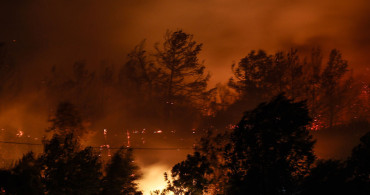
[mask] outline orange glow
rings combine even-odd
[[[166,188],[167,184],[164,180],[164,172],[170,172],[171,167],[169,165],[161,164],[156,164],[145,167],[142,168],[143,177],[139,182],[139,188],[143,191],[144,195],[150,195],[150,192],[153,191],[158,190],[162,190]]]

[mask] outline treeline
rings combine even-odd
[[[370,194],[370,130],[361,139],[361,143],[353,149],[351,156],[347,160],[341,161],[331,159],[327,160],[317,159],[313,151],[314,141],[307,128],[312,120],[309,115],[306,102],[295,102],[280,95],[268,102],[262,103],[254,109],[245,113],[241,121],[236,125],[232,131],[224,134],[215,134],[209,133],[207,137],[202,138],[192,154],[188,155],[187,159],[175,165],[172,169],[170,176],[165,172],[165,179],[168,184],[166,189],[162,191],[156,191],[152,194],[159,194],[163,195],[171,193],[178,194],[267,194],[366,194]]]
[[[166,172],[164,178],[167,182],[167,188],[162,191],[155,191],[154,194],[165,194],[169,193],[182,194],[317,194],[325,193],[332,194],[368,194],[370,190],[370,171],[369,167],[370,157],[370,131],[361,138],[361,144],[354,148],[351,156],[346,161],[328,160],[317,160],[313,151],[314,141],[307,126],[312,122],[305,100],[297,102],[280,95],[268,102],[260,104],[257,108],[246,112],[241,120],[232,130],[222,134],[215,134],[211,132],[198,143],[193,154],[188,155],[186,159],[173,167],[169,176]],[[73,104],[65,102],[59,105],[55,114],[49,121],[53,124],[46,130],[53,133],[53,138],[43,140],[44,150],[41,154],[35,155],[31,152],[24,155],[22,159],[13,166],[0,170],[0,186],[2,194],[142,194],[137,188],[136,180],[141,176],[138,166],[134,164],[132,151],[122,147],[107,162],[91,147],[83,148],[80,144],[80,139],[86,131],[83,126],[81,117]]]
[[[163,42],[156,43],[153,49],[146,49],[144,40],[127,55],[127,61],[121,65],[115,65],[103,62],[98,70],[93,70],[83,61],[76,62],[71,68],[52,67],[49,73],[37,85],[37,90],[46,95],[46,101],[40,98],[41,104],[46,104],[53,109],[59,102],[66,101],[72,102],[79,108],[84,119],[93,123],[106,117],[121,119],[120,128],[154,128],[182,132],[196,128],[207,129],[210,125],[222,130],[230,124],[235,124],[244,111],[253,108],[262,102],[268,100],[281,93],[297,101],[306,100],[311,116],[314,120],[312,124],[312,129],[316,130],[320,128],[342,124],[352,120],[367,120],[369,116],[369,93],[368,80],[355,78],[347,62],[338,50],[332,50],[328,56],[323,56],[323,52],[318,48],[304,54],[295,49],[269,54],[261,50],[257,51],[252,51],[237,63],[232,65],[233,76],[227,84],[219,84],[213,88],[207,86],[210,76],[205,69],[204,63],[198,58],[203,46],[194,40],[191,34],[179,30],[166,32]],[[22,98],[19,73],[23,69],[10,59],[3,48],[0,59],[0,91],[3,104],[17,97]]]
[[[210,93],[207,89],[207,83],[210,77],[205,71],[205,66],[198,58],[202,45],[193,40],[193,36],[181,31],[169,32],[165,33],[164,42],[155,44],[154,51],[146,51],[144,40],[127,55],[127,62],[118,67],[104,63],[103,62],[99,72],[93,72],[88,69],[85,63],[79,62],[73,65],[72,74],[63,73],[54,66],[50,75],[45,81],[46,93],[56,103],[67,100],[82,108],[84,118],[94,121],[103,118],[110,112],[123,117],[127,122],[122,128],[153,128],[179,131],[193,128],[192,122],[200,120],[202,108]],[[175,115],[181,115],[181,117],[172,117]]]
[[[44,151],[40,154],[36,155],[31,151],[26,154],[14,165],[6,169],[0,170],[0,194],[30,194],[34,195],[41,194],[107,194],[118,194],[133,195],[142,194],[138,189],[136,180],[141,177],[138,166],[134,163],[133,150],[123,147],[113,154],[111,158],[106,162],[100,156],[100,152],[91,147],[82,147],[80,143],[80,136],[84,131],[81,122],[81,117],[73,105],[65,102],[59,105],[54,118],[51,119],[52,125],[48,130],[53,132],[52,139],[43,139]]]
[[[335,49],[331,51],[326,64],[323,64],[323,55],[320,49],[316,48],[306,57],[299,54],[298,50],[292,49],[287,52],[278,52],[272,55],[261,50],[257,51],[252,51],[238,63],[232,65],[232,68],[234,76],[228,81],[228,87],[236,91],[236,98],[230,98],[232,94],[229,89],[223,87],[218,89],[218,98],[213,105],[214,115],[213,123],[219,126],[224,126],[238,122],[234,120],[240,116],[245,109],[252,109],[260,103],[268,100],[281,93],[285,93],[286,96],[297,101],[306,100],[310,114],[313,119],[312,130],[318,130],[318,129],[346,123],[355,120],[367,120],[369,117],[369,99],[368,95],[369,91],[367,81],[359,80],[353,77],[347,61],[343,59],[341,53]]]

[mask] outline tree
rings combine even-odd
[[[312,150],[315,143],[307,130],[307,126],[311,120],[306,107],[305,102],[295,102],[280,95],[268,103],[263,103],[253,110],[246,112],[242,120],[238,123],[230,134],[219,134],[215,136],[209,136],[201,139],[193,154],[189,155],[186,160],[174,166],[171,172],[172,182],[168,182],[169,185],[167,190],[180,194],[201,194],[205,192],[231,194],[292,194],[297,192],[298,185],[308,173],[315,158]]]
[[[69,102],[61,102],[58,106],[56,111],[55,116],[48,120],[52,123],[52,126],[45,131],[49,132],[52,131],[59,135],[63,135],[72,134],[76,135],[78,137],[82,136],[87,130],[83,127],[82,123],[82,119],[79,113],[76,109],[74,105]]]
[[[158,80],[161,70],[159,67],[156,67],[152,59],[148,56],[147,52],[144,47],[145,45],[145,39],[131,51],[128,55],[128,60],[120,70],[119,79],[120,83],[125,86],[126,90],[129,90],[127,95],[134,94],[135,96],[139,95],[134,93],[140,93],[140,95],[147,94],[144,96],[149,99],[155,94],[153,94],[157,89],[159,78]]]
[[[8,53],[9,46],[8,44],[4,42],[0,42],[0,92],[2,101],[6,101],[7,100],[9,101],[15,97],[19,92],[21,88],[20,77],[19,72],[19,68],[14,61],[11,56],[9,52]],[[7,98],[9,99],[4,99]]]
[[[230,171],[229,175],[230,179],[226,192],[230,194],[241,194],[245,193],[258,194],[292,194],[295,190],[298,181],[302,179],[308,172],[315,158],[312,150],[314,143],[306,127],[311,120],[306,107],[305,102],[294,102],[286,98],[282,95],[279,95],[270,102],[261,104],[255,109],[246,113],[235,129],[231,136],[231,144],[227,146],[226,165]]]
[[[314,119],[314,121],[317,116],[318,108],[318,98],[320,86],[321,76],[322,57],[322,53],[320,48],[317,48],[312,50],[310,63],[308,65],[308,70],[306,70],[308,76],[307,81],[308,83],[306,84],[308,93],[307,98],[310,109],[311,115]]]
[[[173,192],[184,194],[188,194],[201,195],[207,189],[207,185],[209,185],[209,181],[204,176],[211,173],[210,165],[208,160],[205,156],[201,156],[200,152],[195,152],[191,155],[188,155],[186,160],[182,162],[175,165],[171,170],[172,174],[172,178],[174,178],[173,184],[169,183],[168,189]]]
[[[71,72],[64,69],[53,66],[51,70],[51,75],[46,78],[45,84],[47,95],[53,97],[49,100],[52,105],[57,105],[61,102],[70,102],[78,107],[80,111],[80,115],[87,119],[91,119],[98,118],[103,113],[104,109],[100,96],[104,93],[98,82],[99,81],[96,72],[88,70],[86,63],[83,61],[76,61],[72,66],[67,68],[72,70]],[[90,98],[98,96],[100,98]]]
[[[334,160],[319,160],[316,166],[311,169],[310,173],[303,181],[300,187],[300,193],[298,193],[302,195],[323,194],[352,194],[347,183],[349,175],[345,163],[340,161]]]
[[[292,49],[288,52],[287,57],[287,62],[288,78],[289,82],[288,89],[290,96],[291,99],[297,99],[297,97],[301,94],[299,89],[302,87],[299,87],[303,84],[301,79],[303,74],[302,70],[303,68],[302,63],[301,65],[299,59],[298,50],[296,49]]]
[[[250,105],[256,105],[260,102],[270,97],[269,93],[271,89],[268,80],[272,69],[273,63],[272,56],[268,55],[264,51],[260,50],[257,52],[253,50],[237,64],[239,65],[232,64],[232,69],[234,77],[229,80],[229,86],[237,91],[241,95],[241,99],[243,99],[253,103]],[[256,100],[258,102],[252,102]]]
[[[207,193],[214,194],[223,192],[224,183],[228,180],[226,176],[227,171],[223,168],[224,164],[223,151],[226,143],[227,143],[229,136],[228,134],[221,134],[213,135],[212,132],[208,132],[207,136],[202,138],[197,145],[193,154],[187,156],[186,160],[179,163],[174,166],[171,171],[171,181],[164,177],[168,182],[167,191],[171,191],[176,194],[202,194]]]
[[[185,33],[181,30],[173,32],[167,31],[163,45],[160,48],[158,43],[155,47],[156,51],[155,55],[159,66],[162,70],[162,74],[161,78],[163,87],[166,91],[164,93],[166,102],[171,105],[176,101],[180,101],[184,99],[195,99],[205,92],[208,80],[210,76],[204,74],[205,66],[199,61],[198,56],[203,45],[193,41],[193,35]]]
[[[336,118],[344,106],[343,105],[345,98],[344,93],[345,95],[346,86],[342,84],[343,77],[348,70],[348,65],[347,61],[342,59],[342,55],[339,51],[335,49],[331,51],[327,65],[322,73],[321,78],[321,87],[323,91],[323,96],[322,100],[325,107],[324,113],[328,119],[329,127],[334,126]]]
[[[322,160],[318,162],[316,166],[312,168],[309,175],[304,179],[300,188],[300,194],[304,195],[307,194],[370,194],[370,171],[369,167],[370,161],[370,131],[363,136],[360,139],[361,143],[352,150],[352,154],[346,161],[330,160]]]
[[[43,186],[41,172],[41,166],[40,161],[36,158],[32,152],[29,152],[22,157],[22,159],[17,162],[15,166],[8,170],[1,171],[0,176],[2,180],[0,183],[1,188],[5,191],[6,194],[22,194],[39,195],[43,194]]]
[[[40,159],[42,163],[43,169],[45,188],[45,192],[49,194],[94,194],[98,192],[99,188],[101,173],[101,163],[98,154],[96,154],[90,146],[82,150],[81,151],[78,139],[72,134],[68,134],[64,136],[55,134],[51,140],[44,143],[44,152]]]
[[[161,123],[161,115],[163,111],[163,101],[161,101],[161,95],[159,92],[159,86],[161,69],[155,65],[152,57],[144,47],[145,41],[143,41],[133,49],[128,55],[128,60],[120,69],[118,76],[118,89],[123,95],[125,109],[130,110],[130,117],[137,119],[145,118],[145,122],[140,124],[144,125],[140,128],[145,128],[145,126],[158,126],[158,123]]]
[[[365,135],[360,138],[361,143],[353,149],[351,157],[348,160],[348,166],[351,171],[352,175],[350,179],[353,190],[357,190],[357,194],[369,194],[370,192],[370,137],[370,132],[367,132]]]
[[[135,181],[141,177],[140,173],[138,172],[139,168],[134,162],[133,154],[131,149],[126,149],[122,147],[122,148],[117,151],[113,156],[111,160],[108,164],[106,168],[106,174],[102,180],[101,186],[102,186],[100,194],[106,195],[111,194],[118,194],[133,195],[142,194],[137,188],[137,184]]]

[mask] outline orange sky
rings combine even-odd
[[[6,42],[9,50],[17,63],[26,68],[24,78],[42,79],[41,73],[49,71],[52,65],[69,66],[79,60],[85,60],[88,66],[97,68],[102,59],[120,66],[124,63],[128,51],[145,39],[148,50],[152,49],[155,42],[162,41],[163,36],[167,29],[172,30],[182,29],[186,32],[193,34],[196,41],[204,44],[200,58],[205,61],[205,65],[211,73],[211,86],[218,82],[226,82],[231,75],[231,64],[238,61],[253,49],[263,49],[269,52],[288,49],[294,47],[304,51],[316,46],[321,46],[327,54],[332,47],[341,50],[344,58],[349,60],[350,66],[356,69],[356,72],[370,72],[370,0],[204,0],[80,0],[76,1],[66,0],[51,1],[47,0],[0,0],[0,42]],[[42,113],[38,107],[33,104],[33,100],[39,98],[38,94],[30,93],[22,103],[4,113],[2,118],[1,123],[10,121],[26,132],[23,128],[36,129],[43,133],[44,129],[39,127],[46,126],[47,109]],[[163,163],[149,168],[155,171],[156,176],[173,165]],[[30,104],[37,114],[30,114]],[[161,182],[149,184],[156,188]],[[148,167],[144,167],[143,171],[147,174]],[[25,126],[26,122],[34,126]],[[184,154],[177,158],[186,158]]]
[[[343,53],[344,57],[350,61],[350,65],[361,71],[369,67],[370,59],[369,51],[370,47],[370,1],[366,0],[214,0],[126,0],[113,0],[109,1],[89,0],[71,1],[63,0],[59,1],[35,0],[0,1],[0,23],[2,27],[0,34],[0,41],[10,42],[17,39],[13,47],[17,62],[34,70],[41,67],[41,70],[49,70],[51,65],[69,65],[78,60],[85,60],[89,65],[94,66],[104,59],[116,64],[123,64],[127,52],[143,39],[147,39],[147,46],[150,50],[154,43],[162,40],[164,34],[167,29],[174,30],[181,29],[194,35],[195,40],[204,44],[201,56],[212,75],[212,84],[225,81],[231,76],[230,66],[233,61],[238,61],[252,49],[263,49],[272,52],[293,47],[305,50],[314,46],[322,46],[325,52],[332,48],[339,48]]]

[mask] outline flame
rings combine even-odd
[[[171,168],[169,165],[161,164],[153,164],[155,165],[146,166],[142,168],[143,177],[139,182],[139,187],[143,192],[144,195],[150,195],[150,191],[160,190],[160,191],[166,188],[167,184],[164,179],[164,172],[170,172]]]
[[[24,133],[23,131],[19,130],[17,134],[16,133],[17,137],[22,137]]]

